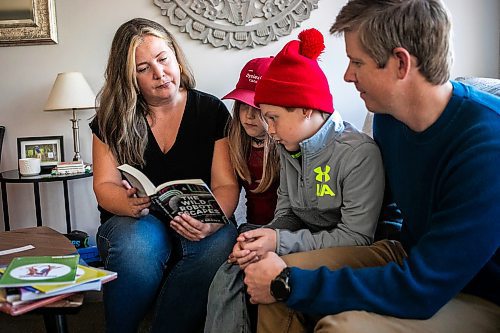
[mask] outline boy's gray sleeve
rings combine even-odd
[[[343,176],[341,220],[333,229],[314,232],[304,228],[294,231],[279,229],[278,234],[277,254],[282,255],[290,253],[306,251],[337,246],[367,245],[372,243],[382,203],[385,182],[383,165],[379,149],[374,142],[366,142],[355,148],[342,162],[341,172]]]

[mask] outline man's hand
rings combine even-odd
[[[178,233],[182,236],[189,240],[194,241],[199,241],[214,233],[221,228],[224,224],[216,223],[204,223],[192,217],[189,214],[183,213],[174,218],[170,223],[170,226]]]
[[[253,304],[268,304],[276,302],[274,298],[270,293],[270,286],[271,282],[287,265],[275,252],[269,252],[264,255],[260,261],[248,265],[245,269],[245,275],[244,282],[247,287],[247,292],[250,296],[250,302]]]

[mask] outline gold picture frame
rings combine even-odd
[[[58,43],[55,7],[55,0],[0,0],[0,46],[14,46],[44,44],[54,44]]]

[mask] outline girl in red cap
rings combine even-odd
[[[276,193],[279,182],[279,157],[276,144],[267,133],[267,125],[260,112],[259,108],[254,104],[255,86],[269,66],[273,58],[269,57],[266,58],[256,58],[249,61],[242,70],[236,88],[222,98],[234,100],[233,116],[228,125],[228,137],[230,158],[241,185],[245,189],[247,202],[246,223],[263,226],[273,220],[277,197]]]
[[[379,149],[373,140],[342,119],[338,113],[334,111],[333,100],[326,77],[318,64],[317,59],[325,47],[322,34],[314,28],[299,33],[299,40],[290,41],[275,58],[257,85],[255,95],[255,105],[260,107],[268,125],[268,133],[279,143],[281,169],[277,205],[273,220],[264,227],[240,233],[237,240],[241,246],[232,253],[236,262],[247,271],[252,269],[253,264],[271,252],[281,255],[322,249],[335,246],[368,245],[373,242],[376,226],[382,203],[384,187],[384,172]],[[245,302],[246,296],[244,286],[235,280],[218,280],[218,273],[211,284],[208,315],[205,328],[205,332],[251,332]],[[288,272],[286,268],[270,287],[276,301],[285,301],[290,291],[288,284]],[[210,312],[210,305],[217,302],[227,305],[218,312]],[[238,290],[239,294],[233,293],[230,299],[224,290]],[[219,293],[213,292],[216,286]]]
[[[272,61],[273,57],[251,59],[241,71],[239,80],[235,89],[222,98],[235,100],[233,111],[233,116],[228,125],[229,154],[240,184],[245,189],[246,197],[246,223],[241,224],[239,228],[240,232],[257,228],[270,222],[273,218],[277,200],[277,190],[279,183],[279,170],[280,166],[277,145],[267,132],[267,125],[259,109],[254,103],[255,88],[257,83],[268,68]],[[221,323],[210,320],[218,318],[220,312],[225,312],[227,308],[239,308],[221,300],[231,299],[220,293],[239,294],[239,288],[243,286],[241,269],[245,267],[237,265],[232,253],[227,262],[221,266],[214,278],[216,284],[210,289],[206,331],[210,330]],[[233,252],[241,250],[244,242],[237,242],[233,248]],[[238,287],[235,289],[226,288],[228,283]],[[229,327],[225,331],[230,332],[233,330]],[[229,315],[229,320],[231,323],[233,317]],[[252,315],[256,315],[254,306]],[[221,287],[216,282],[222,282]]]

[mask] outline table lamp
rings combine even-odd
[[[80,151],[78,119],[76,117],[76,110],[95,108],[95,100],[96,96],[82,74],[79,72],[66,72],[58,74],[48,98],[44,110],[47,111],[61,111],[72,110],[73,114],[73,118],[71,119],[73,132],[74,153],[73,161],[77,161],[81,160]]]

